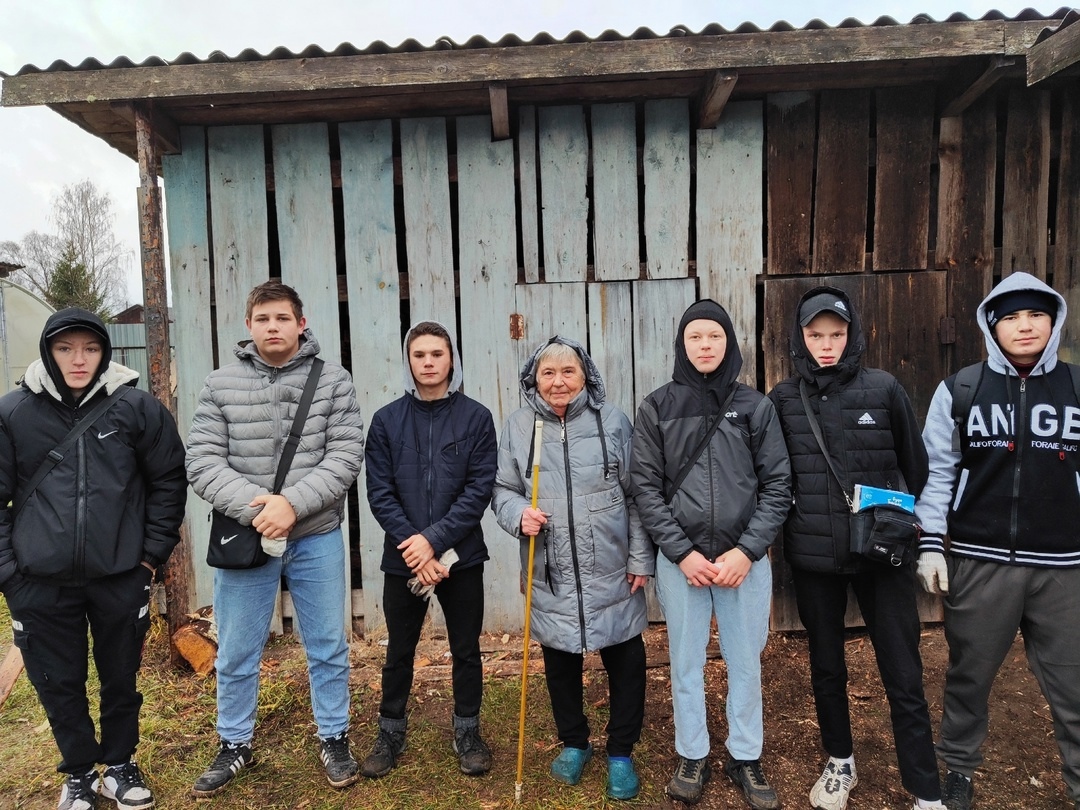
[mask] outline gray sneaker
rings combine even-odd
[[[775,810],[781,806],[776,793],[768,783],[765,777],[759,760],[743,761],[729,759],[725,767],[725,771],[732,780],[741,790],[750,806],[756,810]]]
[[[701,800],[705,783],[711,778],[711,768],[706,758],[698,759],[690,759],[680,756],[679,764],[674,775],[665,788],[665,793],[672,798],[690,804],[694,804]]]
[[[468,718],[462,718],[455,715],[453,719],[454,729],[454,738],[453,749],[458,758],[459,768],[462,773],[468,775],[482,775],[488,773],[492,766],[492,755],[491,750],[480,735],[478,717]]]

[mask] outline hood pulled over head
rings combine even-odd
[[[860,318],[847,293],[836,287],[822,286],[811,289],[801,297],[793,319],[789,348],[796,373],[809,383],[821,386],[832,380],[845,382],[853,378],[861,367],[865,344]],[[848,323],[848,337],[846,345],[835,365],[820,367],[807,348],[802,329],[817,316],[825,312],[834,313]]]
[[[71,307],[56,312],[49,317],[42,332],[39,344],[40,356],[45,369],[64,402],[74,405],[74,397],[52,355],[51,350],[52,341],[63,332],[76,329],[92,332],[100,338],[102,343],[102,354],[101,361],[93,377],[88,384],[86,390],[92,391],[100,378],[110,366],[112,352],[111,339],[103,321],[95,313],[76,307]]]
[[[741,352],[730,315],[721,305],[710,299],[702,299],[689,306],[680,319],[674,342],[675,361],[672,378],[676,383],[698,386],[703,383],[715,397],[717,407],[723,403],[731,389],[735,385],[743,364]],[[697,370],[690,359],[686,350],[684,336],[687,325],[698,319],[712,320],[720,324],[726,334],[726,348],[724,357],[715,371],[705,374]]]
[[[537,373],[540,356],[548,346],[558,343],[571,348],[577,355],[584,371],[585,381],[584,389],[570,404],[567,410],[566,419],[577,413],[583,407],[588,406],[599,410],[606,398],[606,391],[602,377],[597,366],[582,344],[569,338],[554,335],[537,347],[523,366],[519,379],[523,396],[538,413],[555,413],[539,394],[537,379]]]
[[[1047,343],[1035,367],[1045,373],[1050,372],[1056,365],[1061,332],[1067,316],[1067,305],[1063,296],[1036,276],[1025,272],[1014,272],[997,284],[983,300],[976,311],[976,320],[984,336],[990,368],[1002,373],[1015,373],[1011,364],[995,339],[994,326],[1002,317],[1022,309],[1036,309],[1047,312],[1052,317],[1052,329]]]
[[[418,330],[422,334],[433,334],[445,337],[450,346],[452,364],[448,381],[447,396],[459,391],[462,383],[462,374],[461,361],[456,343],[454,334],[451,329],[440,322],[432,320],[423,320],[416,323],[411,326],[405,336],[402,349],[404,390],[416,399],[420,399],[417,389],[416,381],[412,373],[409,355],[410,342]]]

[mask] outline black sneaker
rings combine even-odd
[[[63,786],[57,810],[91,810],[95,809],[100,781],[97,771],[93,770],[81,775],[68,774]]]
[[[380,727],[372,749],[361,765],[361,774],[367,778],[379,778],[388,774],[396,765],[397,759],[405,748],[405,733],[389,731]]]
[[[343,788],[356,782],[359,777],[359,766],[350,751],[347,731],[333,737],[321,739],[320,757],[324,767],[328,781],[333,788]]]
[[[492,764],[492,753],[480,734],[478,725],[468,728],[456,728],[453,749],[458,758],[460,771],[467,775],[483,775],[490,771]]]
[[[252,764],[254,760],[251,747],[247,744],[232,744],[222,741],[219,751],[211,764],[197,779],[191,792],[192,796],[198,798],[210,797],[219,793],[243,768]]]
[[[146,784],[137,764],[132,761],[116,765],[108,766],[103,773],[101,792],[104,797],[114,800],[118,810],[146,810],[154,806],[154,799],[151,791]]]
[[[971,810],[973,798],[973,781],[959,772],[948,770],[946,776],[943,789],[942,802],[949,810]]]
[[[665,793],[672,798],[690,804],[694,804],[701,800],[705,783],[711,778],[711,768],[706,758],[698,759],[690,759],[680,756],[680,762],[673,777],[665,788]]]
[[[775,791],[768,783],[765,777],[759,760],[743,761],[730,759],[726,764],[725,771],[732,780],[742,791],[748,803],[756,810],[774,810],[781,806]]]

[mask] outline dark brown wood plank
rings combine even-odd
[[[952,318],[955,340],[950,349],[950,371],[984,358],[984,339],[974,320],[976,307],[991,287],[994,260],[995,166],[996,162],[997,124],[994,99],[986,98],[973,105],[961,117],[942,119],[939,144],[939,175],[938,220],[935,260],[937,268],[946,270],[948,275],[948,317]]]
[[[1054,235],[1053,261],[1051,266],[1053,285],[1065,296],[1069,311],[1062,333],[1060,354],[1068,362],[1080,362],[1080,238],[1080,85],[1074,84],[1061,90],[1061,122],[1057,193],[1057,214]]]
[[[934,120],[934,87],[917,86],[877,91],[876,180],[873,255],[874,270],[926,269],[929,231],[929,209]]]
[[[1017,88],[1009,92],[1005,145],[1005,164],[1002,233],[1002,276],[1021,270],[1032,273],[1042,279],[1046,279],[1050,150],[1050,92],[1045,90],[1029,90]]]
[[[1046,22],[971,21],[900,26],[819,29],[599,42],[569,43],[539,46],[425,51],[314,58],[276,59],[248,62],[209,62],[186,65],[29,73],[4,79],[1,103],[5,107],[93,100],[106,101],[229,93],[250,94],[342,88],[423,85],[450,85],[466,82],[516,81],[536,78],[628,76],[671,72],[734,69],[747,67],[871,62],[879,60],[918,60],[937,57],[969,57],[1026,51]]]
[[[707,77],[698,116],[698,129],[710,129],[716,126],[733,91],[738,77],[737,71],[725,70],[713,72]]]
[[[869,119],[870,91],[824,91],[820,97],[817,158],[813,221],[812,273],[819,275],[862,271],[865,265],[867,194],[869,171]]]
[[[1026,58],[1028,87],[1080,62],[1080,18],[1075,11],[1063,21],[1063,25],[1044,40],[1031,46]]]
[[[813,195],[813,164],[816,147],[817,121],[817,105],[815,97],[809,93],[779,93],[768,96],[766,103],[768,201],[767,199],[768,241],[767,272],[771,274],[804,274],[810,272],[810,217]]]

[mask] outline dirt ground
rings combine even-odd
[[[1027,665],[1022,643],[1018,638],[1000,673],[991,698],[990,736],[984,748],[985,763],[976,776],[976,805],[979,810],[1073,810],[1065,794],[1048,708]],[[786,808],[809,808],[807,793],[824,766],[810,687],[807,645],[804,633],[771,634],[763,659],[766,741],[762,765]],[[855,750],[860,780],[848,806],[850,810],[891,810],[911,807],[912,801],[900,784],[887,704],[868,637],[858,631],[846,642]],[[656,625],[646,632],[649,668],[645,739],[652,740],[653,761],[638,764],[644,778],[653,780],[661,792],[675,765],[667,646],[664,626]],[[706,670],[715,773],[699,806],[705,810],[748,806],[723,773],[725,724],[722,699],[726,692],[725,668],[714,640]],[[941,626],[925,627],[921,645],[930,710],[935,733],[940,719],[947,649]],[[485,673],[511,677],[520,670],[520,638],[485,637]],[[421,645],[417,682],[448,677],[445,640],[433,636]],[[383,647],[374,642],[354,645],[354,679],[366,684],[377,685]],[[589,656],[586,665],[596,673],[588,677],[587,702],[600,706],[606,700],[606,686],[598,656]],[[539,669],[539,651],[531,655],[532,669]],[[684,807],[662,799],[656,807]]]

